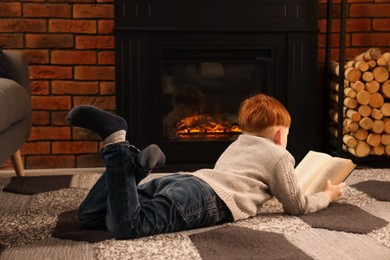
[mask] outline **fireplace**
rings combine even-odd
[[[299,161],[308,150],[317,148],[315,117],[315,85],[317,45],[317,5],[311,1],[253,0],[239,1],[235,0],[221,1],[178,1],[168,0],[163,2],[131,0],[115,0],[115,17],[117,92],[117,112],[127,120],[129,126],[128,137],[130,142],[141,148],[151,143],[157,143],[167,155],[167,165],[159,171],[193,170],[204,167],[212,167],[219,155],[241,133],[237,121],[237,111],[242,100],[259,91],[278,98],[292,114],[293,122],[290,132],[288,148]]]
[[[260,86],[269,86],[271,81],[269,72],[272,59],[272,49],[234,47],[221,45],[217,47],[213,46],[195,46],[188,48],[180,48],[174,47],[162,48],[162,87],[163,99],[162,105],[163,141],[231,141],[236,139],[241,132],[237,120],[237,110],[242,100],[257,91],[265,90]]]

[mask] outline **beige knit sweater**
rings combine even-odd
[[[303,214],[309,212],[314,212],[327,207],[329,203],[325,191],[307,196],[303,194],[298,186],[294,171],[295,160],[287,150],[275,144],[270,140],[265,138],[243,134],[226,149],[217,161],[214,169],[203,169],[190,173],[198,177],[208,183],[222,200],[226,203],[232,214],[235,221],[256,215],[263,204],[274,196],[281,202],[286,213],[296,215]]]

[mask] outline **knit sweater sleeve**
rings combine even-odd
[[[326,193],[324,192],[315,193],[310,195],[305,195],[301,190],[298,185],[293,165],[287,155],[281,157],[275,164],[269,178],[268,183],[270,191],[282,204],[285,212],[294,215],[298,215],[317,211],[327,207],[329,203]]]

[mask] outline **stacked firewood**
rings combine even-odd
[[[337,135],[339,135],[337,126],[339,119],[338,107],[339,97],[338,91],[343,91],[343,118],[341,119],[343,123],[343,131],[342,136],[343,146],[343,150],[352,154],[357,157],[365,157],[369,155],[390,155],[390,80],[389,76],[390,72],[390,52],[383,53],[379,48],[371,48],[365,52],[346,62],[344,68],[344,84],[340,89],[339,82],[340,70],[339,63],[335,62],[331,63],[332,80],[330,85],[331,91],[331,106],[330,115],[332,123],[330,130],[336,144]]]

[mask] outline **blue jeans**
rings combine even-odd
[[[147,183],[137,186],[136,176],[146,176],[148,172],[140,167],[135,161],[136,152],[131,151],[127,142],[110,144],[101,150],[101,154],[106,166],[106,170],[96,183],[80,206],[79,211],[79,221],[86,228],[106,228],[118,239],[125,239],[134,238],[156,234],[179,231],[214,225],[222,222],[231,220],[231,213],[224,203],[207,183],[191,175],[175,174],[155,179]]]

